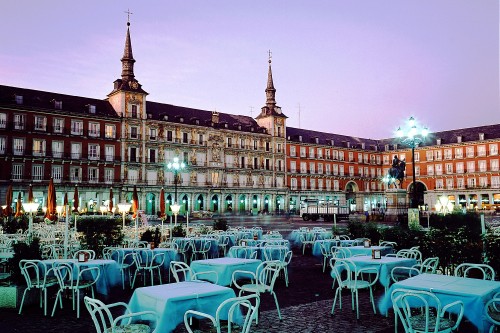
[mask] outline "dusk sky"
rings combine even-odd
[[[78,1],[56,0],[1,0],[0,5],[0,84],[102,99],[112,90],[114,80],[120,77],[128,7],[131,12],[131,31],[136,77],[148,93],[150,101],[256,117],[265,102],[268,50],[272,50],[272,64],[277,103],[288,117],[287,126],[374,139],[387,138],[412,115],[432,132],[500,123],[499,72],[499,0],[243,0],[112,1],[94,0]]]

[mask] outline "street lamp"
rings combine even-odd
[[[415,168],[416,168],[415,157],[415,148],[419,146],[425,139],[428,134],[428,130],[426,127],[418,128],[417,127],[414,117],[410,117],[407,126],[406,130],[399,127],[397,131],[397,137],[400,139],[401,143],[406,145],[410,147],[412,152],[412,193],[411,208],[418,208],[417,195],[416,177],[416,173]]]
[[[125,202],[123,203],[119,203],[118,205],[118,209],[121,214],[122,212],[123,218],[123,225],[122,230],[126,229],[125,228],[125,214],[130,211],[131,205],[132,204]]]
[[[28,241],[31,241],[32,237],[33,225],[33,213],[37,212],[39,204],[37,203],[32,202],[30,203],[23,203],[23,207],[26,212],[29,213],[29,218],[28,237]]]
[[[179,213],[180,209],[180,205],[176,203],[175,203],[171,205],[172,213],[174,214],[175,220],[175,224],[173,225],[177,226],[177,216]]]
[[[174,157],[173,162],[169,162],[167,165],[167,168],[174,171],[174,204],[177,204],[177,175],[179,170],[183,170],[186,166],[184,162],[179,162],[179,158],[178,157]]]

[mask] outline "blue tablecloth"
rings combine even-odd
[[[157,313],[159,317],[159,321],[157,323],[156,332],[166,333],[171,332],[183,321],[183,316],[186,311],[191,309],[210,314],[214,317],[218,306],[224,301],[235,296],[234,291],[230,288],[224,287],[201,281],[190,281],[147,287],[137,288],[134,292],[129,302],[130,307],[132,312],[147,311],[153,311]],[[228,316],[221,318],[226,320]]]
[[[372,250],[379,250],[381,251],[381,255],[384,256],[390,253],[392,253],[392,247],[382,246],[372,246],[367,248],[363,246],[350,246],[352,247],[348,247],[348,248],[353,256],[360,255],[367,256],[371,256],[372,254]]]
[[[152,250],[147,249],[143,248],[120,248],[113,252],[112,259],[117,261],[122,259],[126,254],[135,252],[140,253],[143,260],[150,260],[152,255],[148,252],[153,252],[153,255],[157,253],[164,253],[165,255],[163,266],[164,269],[169,270],[170,262],[179,260],[179,255],[177,251],[173,249],[169,248],[156,248]],[[132,258],[129,258],[127,264],[131,263]],[[119,259],[116,252],[121,252]]]
[[[261,254],[262,254],[260,250],[261,248],[257,246],[244,246],[246,247],[238,246],[234,246],[229,249],[227,253],[227,257],[232,258],[248,258],[253,252],[257,252],[257,258],[261,258]]]
[[[121,275],[119,267],[116,261],[112,260],[99,259],[95,260],[90,260],[86,262],[80,262],[76,259],[48,259],[43,261],[48,269],[52,267],[55,262],[68,263],[75,267],[74,272],[74,278],[77,278],[79,270],[90,267],[99,267],[100,271],[100,276],[96,283],[95,287],[97,292],[103,295],[110,295],[110,288],[121,284]]]
[[[178,246],[179,247],[179,251],[182,251],[183,246],[184,248],[185,243],[189,242],[198,248],[200,248],[200,247],[202,243],[203,242],[207,241],[211,243],[210,247],[209,254],[212,257],[217,257],[218,255],[218,240],[216,240],[212,238],[198,237],[188,238],[180,238],[174,237],[173,240]],[[191,252],[189,252],[190,256]]]
[[[443,306],[452,302],[459,300],[463,301],[464,305],[464,316],[478,328],[479,332],[487,332],[490,326],[483,315],[484,305],[487,301],[491,299],[495,293],[500,291],[500,282],[476,279],[434,274],[421,274],[393,284],[390,289],[379,302],[379,308],[381,313],[387,313],[388,309],[392,307],[391,297],[390,296],[392,291],[399,288],[429,291],[434,293],[439,299]],[[456,310],[455,306],[449,310]]]
[[[202,260],[198,260],[191,262],[190,268],[196,273],[207,271],[213,271],[217,272],[218,276],[218,285],[225,286],[231,285],[232,279],[232,275],[234,271],[239,270],[250,271],[255,273],[257,268],[261,262],[261,260],[255,259],[250,259],[232,258],[224,257],[226,258],[221,258]]]
[[[391,271],[395,266],[411,267],[417,263],[415,259],[404,258],[390,257],[381,257],[381,259],[372,259],[371,255],[369,256],[359,256],[348,258],[351,261],[356,265],[355,269],[360,269],[370,267],[370,268],[374,267],[379,270],[379,280],[380,284],[386,288],[390,285],[391,281]],[[334,277],[333,271],[331,276]]]
[[[330,231],[307,231],[293,230],[287,238],[292,244],[294,246],[300,247],[302,246],[302,242],[301,238],[304,233],[306,237],[312,237],[316,240],[330,239],[332,236],[332,232]]]

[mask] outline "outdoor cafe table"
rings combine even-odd
[[[169,248],[156,248],[152,250],[145,248],[118,248],[112,255],[112,259],[118,260],[118,256],[117,256],[116,252],[121,252],[120,258],[122,258],[126,255],[130,253],[140,253],[143,260],[149,260],[151,255],[147,253],[152,252],[153,255],[160,253],[164,253],[165,255],[163,266],[164,269],[169,270],[170,264],[171,261],[175,261],[179,259],[179,254],[175,249]],[[130,257],[130,261],[126,264],[130,264],[132,260]]]
[[[203,242],[210,242],[210,246],[209,255],[212,257],[216,257],[218,254],[218,247],[219,241],[215,239],[206,237],[174,237],[173,240],[178,246],[180,252],[182,250],[187,242],[189,242],[194,246],[197,248],[200,248]]]
[[[443,306],[452,302],[459,300],[464,303],[464,314],[467,319],[478,328],[479,332],[487,332],[490,325],[483,314],[484,304],[493,297],[495,293],[500,291],[500,281],[494,281],[434,274],[421,274],[398,282],[392,285],[389,291],[384,296],[379,303],[379,308],[381,313],[387,313],[388,309],[392,307],[391,296],[392,291],[399,288],[417,290],[429,291],[435,294],[441,302]],[[450,310],[457,310],[453,306]]]
[[[261,262],[261,260],[255,259],[249,259],[233,258],[225,257],[223,258],[201,260],[192,261],[190,266],[194,273],[209,271],[213,271],[217,272],[218,276],[218,280],[217,284],[223,286],[230,286],[232,282],[232,276],[234,271],[239,270],[250,271],[255,273],[257,268]]]
[[[369,256],[356,256],[348,258],[355,265],[357,270],[364,268],[378,268],[379,272],[379,281],[387,290],[391,282],[391,270],[395,267],[399,266],[406,267],[411,267],[417,263],[415,259],[408,258],[390,257],[381,257],[381,259],[373,259],[371,255]],[[334,277],[334,273],[332,271],[331,275]]]
[[[313,235],[314,233],[316,240],[323,239],[328,239],[332,237],[332,232],[330,231],[309,231],[293,230],[287,238],[291,243],[295,246],[301,247],[302,245],[301,235],[304,234],[309,234]]]
[[[227,257],[234,258],[245,258],[255,252],[257,253],[257,258],[261,258],[261,247],[257,246],[243,246],[245,247],[239,246],[234,246],[230,248],[229,249],[227,253]],[[247,253],[250,252],[250,254]]]
[[[110,294],[110,289],[113,287],[121,284],[121,275],[120,271],[119,266],[116,261],[112,260],[103,259],[99,259],[89,260],[85,262],[80,262],[76,259],[45,259],[47,260],[42,260],[48,268],[51,268],[55,262],[64,263],[69,263],[77,269],[74,270],[74,274],[78,274],[79,271],[85,268],[94,267],[99,267],[100,271],[100,276],[96,283],[96,288],[97,292],[101,294],[106,296]],[[75,275],[74,278],[78,278]]]
[[[368,247],[360,246],[352,246],[348,248],[353,256],[361,255],[366,256],[371,256],[372,254],[372,250],[379,250],[381,251],[381,255],[384,256],[392,252],[393,248],[392,247],[384,246],[372,246]]]
[[[149,311],[153,311],[157,313],[159,318],[157,323],[156,332],[166,333],[171,332],[183,321],[184,313],[188,310],[195,310],[209,314],[214,317],[218,306],[224,301],[235,296],[233,289],[201,281],[187,281],[148,287],[140,287],[135,290],[129,302],[130,307],[132,312]],[[220,319],[227,319],[227,314],[226,317]]]

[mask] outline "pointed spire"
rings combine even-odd
[[[130,32],[129,28],[130,26],[130,22],[127,22],[127,32],[125,44],[124,52],[123,56],[121,60],[122,64],[122,80],[126,82],[134,80],[134,71],[133,69],[135,61],[133,57],[131,40],[130,37]]]
[[[266,106],[271,109],[273,109],[276,105],[275,94],[276,90],[274,87],[273,81],[271,64],[272,60],[272,54],[270,50],[269,51],[269,58],[268,63],[269,61],[268,77],[266,91],[265,89],[266,95]]]

